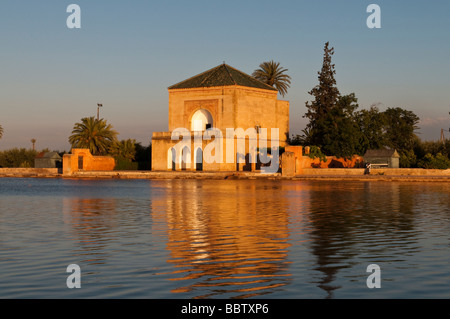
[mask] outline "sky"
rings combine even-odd
[[[152,132],[168,131],[168,86],[214,67],[224,62],[250,75],[262,62],[272,60],[280,62],[292,79],[291,87],[283,99],[290,101],[290,134],[300,134],[307,122],[302,116],[306,113],[305,103],[313,98],[307,93],[318,83],[317,72],[321,70],[324,44],[328,42],[336,50],[332,60],[335,65],[337,85],[342,94],[355,93],[361,110],[376,103],[381,111],[389,107],[401,107],[412,111],[420,117],[418,134],[424,140],[438,140],[442,128],[450,130],[450,2],[441,0],[411,1],[351,0],[291,1],[241,0],[218,1],[70,0],[2,0],[0,4],[0,124],[4,130],[0,150],[16,147],[31,148],[31,138],[36,138],[36,149],[70,150],[68,139],[75,123],[88,116],[97,116],[97,103],[103,103],[100,113],[119,133],[118,139],[134,138],[145,146],[150,143]],[[371,29],[366,25],[368,4],[378,4],[381,10],[381,29]],[[70,14],[65,11],[72,2],[81,7],[81,29],[68,29],[66,22]]]

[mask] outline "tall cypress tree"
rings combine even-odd
[[[306,102],[307,113],[303,117],[310,119],[304,131],[305,135],[305,142],[311,145],[324,146],[327,132],[332,122],[332,111],[338,103],[341,94],[336,86],[336,81],[334,77],[335,73],[335,65],[331,63],[331,58],[334,53],[334,48],[329,48],[329,42],[326,42],[324,49],[323,66],[318,75],[319,84],[316,86],[308,93],[314,97],[314,100],[310,102]]]
[[[324,50],[323,66],[319,73],[319,84],[308,93],[315,98],[310,102],[306,102],[307,112],[304,116],[310,120],[304,131],[305,135],[304,140],[307,144],[312,145],[319,146],[326,155],[334,155],[340,157],[350,157],[358,152],[358,144],[361,131],[355,120],[354,112],[358,108],[357,99],[354,93],[348,95],[342,96],[337,88],[334,76],[336,74],[335,65],[331,63],[331,58],[334,53],[334,48],[330,48],[327,41]]]

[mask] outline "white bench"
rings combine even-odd
[[[389,164],[387,163],[380,164],[378,163],[371,163],[371,167],[374,168],[383,168],[381,167],[388,168],[389,166]]]

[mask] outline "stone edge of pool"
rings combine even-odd
[[[450,170],[405,169],[373,169],[370,175],[364,175],[364,169],[350,169],[346,168],[334,169],[304,169],[303,174],[291,176],[284,176],[280,173],[270,174],[266,174],[258,172],[204,172],[182,171],[170,172],[172,171],[82,171],[69,175],[63,175],[58,169],[26,168],[0,168],[0,177],[21,178],[59,178],[82,179],[217,179],[261,179],[294,180],[350,180],[373,181],[442,181],[446,182],[450,181]]]

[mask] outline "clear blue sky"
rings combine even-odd
[[[317,73],[321,68],[324,43],[328,41],[335,49],[336,78],[341,94],[356,93],[361,108],[367,108],[374,103],[382,103],[379,108],[400,107],[414,111],[421,119],[421,137],[426,140],[439,138],[441,128],[450,128],[450,1],[383,1],[379,0],[265,1],[213,1],[158,1],[42,0],[1,0],[0,7],[0,122],[4,129],[4,135],[0,142],[0,149],[15,147],[31,147],[30,138],[37,138],[37,147],[69,151],[68,138],[74,124],[83,117],[96,115],[98,101],[104,104],[100,114],[120,132],[119,139],[133,138],[147,146],[153,131],[167,131],[168,86],[224,62],[249,74],[262,62],[273,59],[280,62],[292,77],[292,85],[285,99],[290,100],[291,134],[300,133],[306,123],[302,116],[305,112],[305,102],[311,99],[307,92],[317,84]],[[382,29],[368,29],[366,7],[372,3],[381,5]],[[81,29],[68,29],[66,8],[73,2],[81,7]]]

